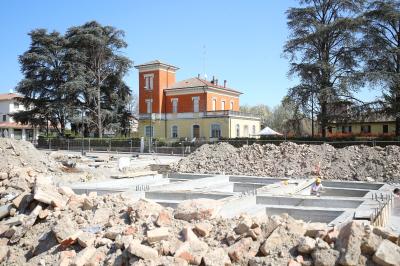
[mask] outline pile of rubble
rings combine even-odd
[[[398,161],[400,157],[400,147],[396,146],[379,147],[357,146],[351,146],[339,149],[327,144],[319,145],[298,145],[289,141],[278,146],[273,144],[262,145],[256,144],[236,148],[227,143],[220,143],[212,145],[204,145],[172,167],[173,171],[192,173],[201,173],[243,175],[286,177],[294,178],[320,174],[327,179],[371,181],[400,182],[400,165]]]
[[[339,230],[322,223],[307,223],[293,219],[286,215],[268,217],[264,215],[252,218],[246,215],[231,219],[218,218],[218,201],[203,199],[184,201],[174,210],[146,200],[130,202],[119,195],[98,196],[94,193],[87,195],[77,195],[65,187],[56,188],[41,178],[37,178],[32,192],[19,195],[12,200],[11,210],[2,214],[0,225],[0,265],[110,265],[204,265],[208,266],[231,265],[288,265],[292,266],[311,265],[397,265],[400,260],[399,237],[384,229],[367,225],[360,222],[351,222]]]
[[[397,265],[400,260],[399,237],[387,230],[358,222],[352,222],[340,228],[331,228],[322,223],[307,223],[293,219],[286,215],[269,217],[265,215],[252,218],[244,214],[232,219],[224,219],[218,216],[220,202],[208,199],[199,199],[180,202],[175,210],[147,200],[131,201],[119,194],[100,196],[93,192],[88,195],[77,195],[69,187],[55,187],[51,173],[42,165],[51,167],[52,161],[40,161],[43,155],[35,152],[31,146],[23,142],[11,141],[2,146],[2,155],[6,154],[10,157],[6,167],[1,167],[0,178],[0,265],[148,265],[257,265],[334,265],[338,263],[342,265]],[[34,152],[31,163],[24,156],[29,154],[29,148]]]

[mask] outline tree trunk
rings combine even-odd
[[[99,138],[102,138],[102,128],[101,111],[101,97],[100,86],[98,89],[98,96],[97,94],[98,102],[98,134]]]
[[[326,102],[322,102],[321,105],[321,115],[320,113],[321,119],[321,129],[322,137],[325,138],[326,136],[327,118],[327,104]]]

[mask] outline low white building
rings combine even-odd
[[[5,94],[0,94],[0,137],[2,137],[32,141],[37,140],[38,136],[38,129],[34,128],[30,125],[24,125],[15,122],[11,115],[16,112],[25,110],[24,106],[17,102],[16,98],[21,97],[21,95],[14,93],[7,93]]]

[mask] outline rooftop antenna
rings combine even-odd
[[[204,79],[207,80],[206,67],[206,46],[204,43],[203,48],[203,71]]]

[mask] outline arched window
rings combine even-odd
[[[238,123],[236,126],[236,137],[240,137],[240,126]]]
[[[200,138],[200,126],[198,125],[193,125],[192,134],[193,132],[193,138]]]
[[[178,138],[178,126],[174,125],[175,126],[172,126],[171,130],[171,134],[172,138]]]
[[[250,136],[249,135],[249,130],[248,125],[245,125],[244,128],[243,136],[246,137]]]

